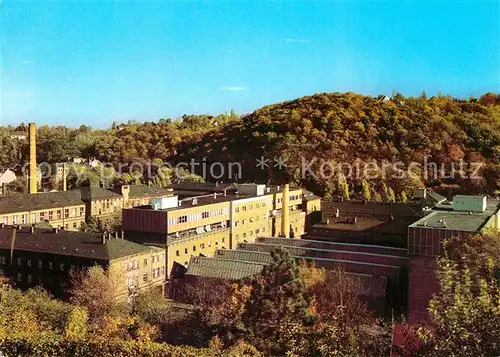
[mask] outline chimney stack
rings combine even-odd
[[[289,221],[289,185],[285,184],[283,188],[282,197],[282,233],[285,238],[289,238],[290,234]]]
[[[36,156],[37,152],[36,147],[36,123],[29,123],[29,153],[30,151],[29,158],[29,194],[33,194],[37,193],[37,171]]]
[[[67,170],[66,163],[63,163],[63,170],[62,174],[63,190],[64,192],[67,191]]]

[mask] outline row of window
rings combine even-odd
[[[228,209],[226,208],[222,208],[215,210],[207,211],[200,213],[194,213],[181,216],[177,217],[178,218],[173,217],[168,219],[168,225],[182,224],[183,223],[191,222],[218,216],[228,214]]]
[[[23,258],[17,256],[16,260],[16,264],[19,266],[23,265]],[[4,256],[0,256],[0,264],[5,265],[7,261],[6,257]],[[26,266],[30,267],[34,266],[32,264],[32,259],[28,258],[29,259],[25,259],[26,265]],[[47,265],[50,270],[54,269],[54,263],[50,261],[46,263],[49,265]],[[38,260],[37,265],[38,263],[38,268],[43,268],[44,263],[42,260]],[[65,264],[61,262],[59,265],[59,269],[62,271],[66,270],[65,269]],[[75,265],[71,264],[70,267],[71,270],[75,269]]]
[[[240,212],[240,208],[242,212],[243,211],[251,210],[255,208],[266,207],[266,203],[265,201],[263,202],[257,202],[254,207],[254,204],[249,204],[248,206],[244,205],[245,206],[236,207],[235,210],[236,213]]]
[[[256,235],[262,232],[263,233],[265,233],[266,230],[265,227],[262,227],[260,230],[259,228],[255,229],[255,236]],[[249,236],[253,236],[254,235],[254,231],[252,230],[251,230],[248,232]],[[247,237],[247,233],[245,232],[241,234],[243,239]],[[239,240],[240,236],[241,235],[237,234],[235,236],[236,240]]]
[[[200,243],[200,245],[199,245],[201,250],[205,249],[205,243]],[[192,247],[192,252],[196,252],[197,251],[197,247],[198,246],[194,245]],[[209,240],[207,244],[208,248],[211,248],[212,244],[211,240],[210,242]],[[187,248],[184,249],[184,254],[189,254],[189,249]],[[176,256],[180,256],[180,250],[176,250]],[[214,241],[215,247],[218,247],[218,241],[216,240]],[[222,238],[221,242],[224,243],[225,243],[225,238]]]
[[[249,223],[252,223],[256,221],[260,221],[261,217],[262,216],[257,216],[254,218],[255,217],[251,217],[248,219]],[[234,223],[234,227],[238,227],[240,225],[240,221],[239,220],[235,220]],[[247,221],[247,219],[242,219],[241,221],[241,225],[245,225]],[[265,217],[262,217],[262,219],[265,219]]]
[[[132,270],[139,269],[139,260],[135,260],[133,261],[129,261],[126,266],[126,270],[128,271]],[[163,261],[164,256],[161,254],[157,255],[155,255],[151,257],[151,262],[152,264],[157,263],[161,261]],[[147,258],[143,260],[143,267],[149,266],[148,265],[148,258]]]
[[[24,214],[20,215],[4,216],[2,218],[2,222],[7,225],[10,224],[22,224],[35,223],[46,220],[52,221],[54,218],[58,220],[62,219],[63,215],[63,210],[56,210],[54,216],[54,211],[44,211],[37,213],[31,213],[30,215]],[[70,213],[70,209],[68,207],[64,211],[64,218],[77,217],[77,208],[72,208]],[[85,208],[80,206],[79,213],[80,216],[84,216],[85,212]]]
[[[134,288],[138,286],[139,284],[139,278],[137,277],[129,277],[131,278],[127,278],[125,282],[126,286],[130,288]],[[161,267],[153,269],[152,274],[152,279],[155,279],[160,277],[165,276],[165,267]],[[142,277],[143,282],[147,282],[149,279],[149,274],[145,272]]]

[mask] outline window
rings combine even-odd
[[[148,274],[146,273],[144,274],[143,275],[143,281],[146,282],[148,281]]]
[[[17,281],[21,281],[22,279],[22,274],[21,273],[17,273]]]
[[[211,241],[208,241],[208,247],[211,247]]]
[[[53,269],[53,263],[51,262],[48,263],[49,269]]]
[[[0,259],[0,264],[5,264],[5,256],[1,256]]]
[[[133,268],[133,262],[128,262],[127,265],[127,270],[132,270]]]
[[[32,262],[31,259],[28,259],[27,262],[27,266],[30,267],[32,266]]]
[[[246,211],[247,209],[247,207],[246,206],[242,206],[242,211]]]
[[[52,220],[53,220],[53,211],[49,211],[48,213],[48,217],[49,221]]]
[[[236,207],[235,210],[236,213],[240,212],[239,211],[239,207]]]
[[[28,283],[31,283],[32,281],[32,277],[30,273],[29,275],[28,273],[27,278]]]
[[[243,238],[246,238],[247,234],[245,233],[243,233]]]
[[[260,230],[258,229],[256,229],[255,232],[257,234],[259,234]]]
[[[185,254],[188,254],[188,248],[185,248]]]
[[[73,229],[76,229],[77,227],[77,222],[74,222],[73,225]]]
[[[200,243],[200,249],[204,249],[205,248],[205,244],[204,243]]]
[[[180,254],[179,250],[176,250],[176,256],[180,256]]]
[[[43,267],[43,263],[42,260],[38,260],[38,268],[42,268]]]
[[[22,264],[22,260],[19,256],[17,259],[17,265],[21,265]]]
[[[252,231],[251,229],[249,233],[251,237],[252,236],[254,232],[253,233],[253,229]]]
[[[13,217],[13,224],[17,224],[17,216],[13,216],[12,219]]]
[[[235,221],[234,225],[236,226],[234,227],[238,227],[239,225],[239,221]]]
[[[209,218],[209,212],[202,212],[202,219]]]
[[[196,246],[193,246],[193,249],[192,249],[194,253],[196,250]]]
[[[178,217],[177,221],[178,225],[180,223],[186,223],[187,221],[187,215],[182,216]]]
[[[40,221],[44,221],[45,219],[45,212],[40,212],[39,216],[40,214]]]
[[[35,213],[31,213],[30,218],[30,222],[32,223],[36,223],[36,215]]]
[[[242,225],[245,225],[246,221],[246,219],[243,219],[242,221]]]
[[[69,228],[69,224],[65,224],[65,229],[68,230]]]
[[[56,214],[57,212],[57,219],[61,219],[62,217],[62,211],[61,210],[57,210]]]
[[[147,266],[148,264],[148,259],[144,259],[143,262],[143,266]]]
[[[161,276],[164,276],[165,274],[165,267],[161,267],[160,273],[161,271],[160,275],[161,273]]]
[[[2,220],[2,221],[4,224],[8,224],[8,217],[6,216],[4,216]]]
[[[65,209],[64,212],[65,218],[69,218],[69,209]]]
[[[72,215],[73,217],[76,216],[76,208],[73,208],[72,211]]]
[[[215,244],[215,246],[218,246],[218,241],[216,239]]]
[[[222,241],[223,244],[225,242],[225,238],[223,236]]]
[[[266,207],[266,202],[263,202],[262,205],[262,207]]]
[[[84,207],[80,207],[80,216],[83,216],[84,214]]]
[[[265,227],[262,227],[262,231],[264,234],[265,230]]]
[[[138,269],[138,262],[136,259],[134,262],[134,269]]]
[[[74,271],[75,270],[75,266],[76,265],[72,264],[70,266],[70,271]]]
[[[253,209],[253,205],[249,205],[248,209],[249,207],[249,210]]]
[[[63,271],[64,271],[64,263],[60,263],[60,270]]]

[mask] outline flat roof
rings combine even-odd
[[[261,195],[247,195],[237,194],[233,192],[229,192],[225,195],[222,193],[211,193],[203,195],[184,198],[178,201],[181,202],[181,206],[177,206],[164,209],[158,209],[158,211],[173,211],[183,209],[189,207],[197,207],[207,205],[227,202],[234,201],[251,198],[264,198],[275,193],[282,192],[282,190],[278,191],[276,189],[268,193],[267,192]],[[132,208],[126,208],[131,209],[153,210],[152,205],[145,205],[141,206],[137,206]],[[301,190],[300,188],[294,188],[290,188],[290,192],[294,191]],[[193,203],[196,198],[196,204]]]
[[[410,227],[427,228],[438,229],[442,229],[462,231],[473,232],[479,232],[491,216],[480,213],[473,213],[450,211],[435,211],[409,226]]]

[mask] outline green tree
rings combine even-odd
[[[279,248],[271,253],[273,260],[270,265],[266,266],[260,276],[253,279],[251,283],[252,290],[246,304],[242,320],[246,329],[248,340],[260,350],[275,354],[282,354],[287,348],[282,343],[280,336],[280,326],[285,320],[306,323],[309,316],[305,285],[301,279],[299,266],[286,250]]]
[[[467,266],[460,267],[458,263],[446,256],[439,259],[437,274],[440,286],[440,292],[430,301],[429,310],[436,324],[435,330],[431,332],[422,327],[418,332],[420,337],[425,344],[419,353],[426,356],[455,356],[459,357],[496,356],[500,354],[500,346],[499,342],[500,332],[500,288],[498,279],[495,275],[492,260],[490,260],[488,273],[486,277],[474,277]]]

